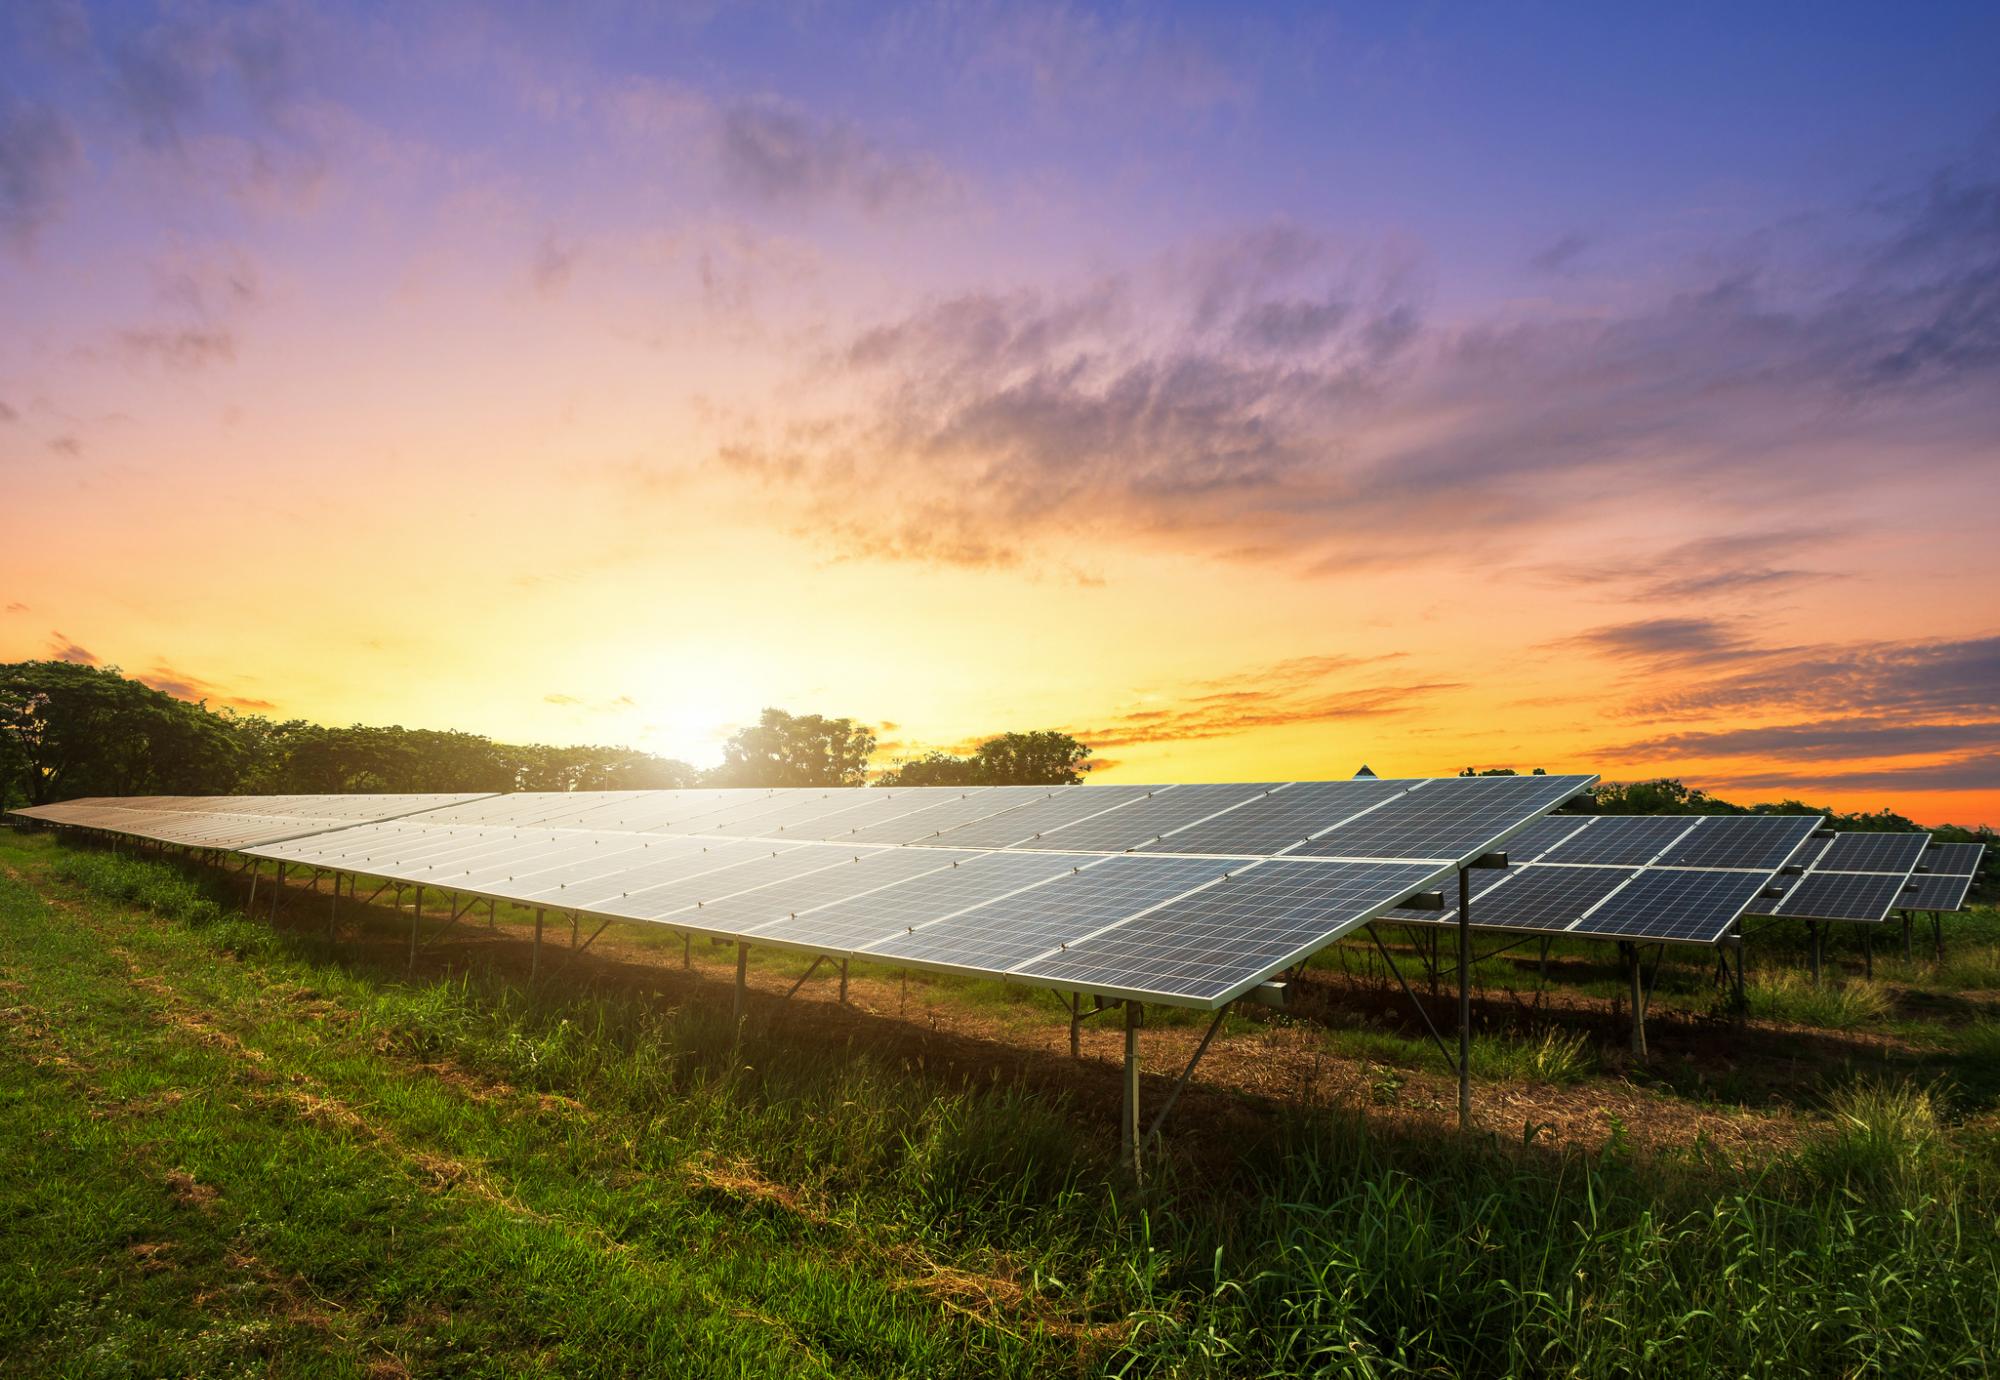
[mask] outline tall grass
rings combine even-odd
[[[1616,1138],[1603,1152],[1555,1151],[1484,1137],[1387,1129],[1348,1112],[1299,1114],[1238,1142],[1221,1162],[1169,1148],[1151,1184],[1137,1192],[1114,1163],[1105,1111],[1006,1080],[972,1078],[883,1055],[864,1042],[804,1041],[754,1019],[739,1041],[719,1007],[555,987],[535,993],[473,976],[418,982],[326,962],[324,952],[230,917],[204,889],[157,862],[61,855],[60,874],[102,895],[151,907],[186,926],[189,945],[252,953],[263,980],[304,981],[349,1009],[340,1037],[389,1059],[445,1061],[523,1092],[557,1095],[588,1111],[576,1173],[603,1174],[635,1224],[659,1210],[645,1186],[663,1179],[749,1174],[878,1250],[988,1263],[1065,1317],[1129,1322],[1109,1337],[1111,1368],[1132,1375],[1773,1375],[1977,1373],[2000,1362],[2000,1167],[1954,1147],[1933,1093],[1904,1086],[1857,1085],[1831,1097],[1825,1135],[1793,1156],[1749,1170],[1713,1157],[1641,1158]],[[1583,1039],[1552,1032],[1488,1052],[1484,1069],[1563,1081],[1585,1077],[1595,1058]],[[1883,1009],[1871,987],[1845,983],[1824,1009],[1799,985],[1767,978],[1751,990],[1790,1019],[1873,1020]],[[1067,1342],[1036,1354],[1035,1369],[1094,1369],[1105,1356]],[[253,951],[239,928],[266,936]]]
[[[1780,970],[1755,973],[1744,991],[1748,1011],[1756,1017],[1832,1029],[1853,1029],[1884,1019],[1893,1004],[1888,989],[1878,982],[1858,979],[1842,980],[1829,975],[1816,987],[1807,976],[1794,971]]]

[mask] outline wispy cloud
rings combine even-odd
[[[192,702],[202,702],[255,713],[268,712],[277,709],[276,703],[264,698],[238,694],[207,680],[163,663],[135,676],[141,683],[170,696]]]
[[[57,111],[42,105],[0,99],[0,240],[17,250],[30,250],[40,232],[57,217],[63,207],[67,180],[80,158],[80,144],[68,120]]]
[[[49,647],[49,655],[53,660],[92,666],[100,664],[98,656],[75,642],[62,632],[53,630]]]
[[[1649,601],[1690,601],[1767,592],[1824,578],[1780,532],[1759,549],[1751,523],[1780,503],[1809,508],[1847,479],[1872,480],[1899,446],[1978,440],[2000,428],[2000,351],[1983,343],[2000,317],[2000,232],[1979,218],[2000,189],[1945,179],[1881,213],[1882,230],[1817,288],[1805,288],[1748,254],[1692,271],[1675,291],[1614,313],[1569,316],[1551,309],[1499,322],[1448,325],[1427,319],[1421,273],[1397,255],[1362,253],[1285,222],[1173,251],[1153,263],[1068,286],[985,290],[935,300],[856,332],[823,363],[824,392],[849,401],[811,412],[809,391],[788,415],[725,438],[717,463],[764,481],[782,503],[810,494],[807,527],[857,556],[951,564],[993,564],[995,548],[1056,550],[1086,534],[1205,552],[1264,551],[1315,570],[1468,551],[1585,520],[1607,501],[1685,508],[1692,492],[1704,495],[1704,516],[1746,533],[1664,551],[1632,585]],[[1458,543],[1422,542],[1449,522]]]

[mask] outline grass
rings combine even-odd
[[[0,1274],[0,1370],[35,1375],[1278,1375],[1982,1374],[2000,1360],[2000,1146],[1930,1085],[1886,1079],[1835,1086],[1798,1152],[1744,1165],[1714,1153],[1643,1155],[1617,1137],[1598,1151],[1447,1134],[1337,1109],[1271,1114],[1221,1148],[1170,1144],[1154,1181],[1136,1191],[1112,1160],[1105,1110],[1024,1083],[910,1058],[868,1032],[809,1041],[759,1013],[737,1037],[720,983],[669,984],[660,996],[552,982],[532,994],[498,976],[414,977],[239,914],[225,894],[173,866],[0,836]],[[1585,1086],[1603,1074],[1591,1041],[1553,1026],[1482,1037],[1474,1061],[1483,1076]],[[1978,1025],[1960,1031],[1952,1058],[1977,1059],[1996,1037]]]
[[[1891,995],[1886,987],[1872,980],[1828,978],[1815,985],[1807,975],[1791,971],[1777,970],[1757,972],[1744,990],[1750,1014],[1766,1020],[1786,1021],[1833,1030],[1851,1030],[1883,1020],[1891,1011]]]

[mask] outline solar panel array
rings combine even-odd
[[[1945,912],[1963,910],[1969,892],[1978,874],[1986,845],[1978,843],[1946,843],[1937,845],[1926,854],[1929,872],[1918,876],[1916,891],[1904,893],[1897,903],[1900,909]]]
[[[234,845],[256,856],[599,916],[660,922],[688,932],[1198,1007],[1218,1007],[1491,849],[1596,779],[1577,776],[1414,779],[1224,785],[661,791],[447,797],[360,809],[347,825],[288,831]],[[135,833],[130,817],[171,813],[135,798],[104,814],[23,814]],[[246,819],[271,805],[241,797],[228,809]]]
[[[1632,941],[1713,944],[1725,937],[1825,821],[1819,816],[1546,816],[1522,831],[1512,842],[1508,868],[1473,873],[1470,921],[1476,928],[1547,934],[1561,933]],[[1457,906],[1441,911],[1396,909],[1384,918],[1423,924],[1457,924]]]
[[[42,821],[192,847],[233,850],[482,799],[478,794],[459,794],[223,796],[88,797],[10,812]]]
[[[1778,880],[1783,895],[1771,905],[1759,907],[1759,913],[1778,917],[1874,923],[1883,922],[1894,908],[1914,906],[1906,893],[1914,889],[1913,872],[1922,863],[1931,839],[1927,833],[1842,833],[1816,843],[1808,853],[1801,855],[1802,874]]]

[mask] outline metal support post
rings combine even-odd
[[[277,918],[280,900],[287,882],[288,865],[281,861],[278,865],[275,884],[272,890],[272,896],[270,908],[270,917],[274,922]]]
[[[1080,1060],[1081,992],[1072,992],[1067,1003],[1070,1015],[1069,1024],[1069,1039],[1071,1058]]]
[[[1873,973],[1872,948],[1873,929],[1864,926],[1862,932],[1864,952],[1864,973],[1867,978],[1872,979]]]
[[[1143,1151],[1139,1135],[1140,1099],[1139,1034],[1143,1017],[1143,1008],[1139,1003],[1126,1001],[1125,1044],[1122,1111],[1120,1120],[1121,1158],[1128,1160],[1136,1181],[1143,1182]]]
[[[533,945],[531,951],[531,966],[529,980],[531,984],[535,981],[538,973],[545,914],[544,908],[537,907],[535,911]]]
[[[848,959],[842,958],[840,965],[839,988],[838,1000],[840,1004],[846,1004],[848,997]]]
[[[1912,942],[1913,926],[1913,917],[1909,911],[1902,914],[1903,937],[1906,963],[1913,961],[1913,946]]]
[[[253,858],[249,864],[249,869],[251,878],[248,897],[245,904],[245,912],[249,915],[254,915],[257,884],[260,872],[258,861]]]
[[[1469,869],[1461,866],[1458,870],[1458,981],[1458,1102],[1461,1130],[1471,1129],[1470,1054],[1470,900]]]
[[[1941,913],[1933,909],[1931,915],[1934,943],[1934,960],[1941,963],[1943,958],[1943,953]]]
[[[327,934],[329,944],[335,943],[337,936],[337,928],[340,897],[340,874],[337,870],[332,873],[332,885],[330,889]],[[314,880],[317,882],[317,873]]]
[[[684,934],[683,970],[691,970],[691,948],[692,936],[690,932]]]
[[[410,933],[410,944],[407,965],[407,971],[413,972],[419,943],[419,930],[421,921],[424,890],[422,885],[415,886]]]
[[[826,955],[820,955],[815,957],[812,963],[787,991],[781,1000],[789,1000],[819,969],[826,960]]]
[[[1812,985],[1817,989],[1821,984],[1821,942],[1820,927],[1818,921],[1807,921],[1809,939],[1808,946],[1809,952],[1808,956]]]
[[[1632,1014],[1631,1045],[1633,1056],[1643,1062],[1648,1058],[1645,1029],[1646,993],[1643,968],[1637,945],[1622,941],[1619,946],[1627,965]]]
[[[1163,1125],[1170,1111],[1190,1080],[1191,1076],[1225,1019],[1229,1008],[1226,1004],[1216,1014],[1184,1071],[1176,1081],[1152,1122],[1146,1137],[1148,1143],[1159,1137]]]
[[[739,1032],[744,1018],[747,992],[747,956],[749,947],[747,943],[739,941],[737,945],[737,955],[732,1018],[732,1027]]]

